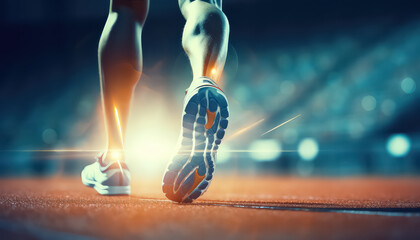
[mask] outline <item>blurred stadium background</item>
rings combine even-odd
[[[420,76],[420,4],[416,1],[363,0],[343,1],[320,0],[314,1],[224,0],[224,10],[231,23],[230,45],[224,78],[225,88],[230,100],[232,114],[225,143],[221,145],[218,167],[219,172],[258,174],[289,174],[303,176],[416,175],[420,174],[420,96],[418,87]],[[0,176],[53,175],[77,175],[85,164],[93,161],[97,151],[105,147],[104,126],[99,101],[99,79],[97,71],[97,44],[108,12],[108,0],[80,0],[66,1],[44,0],[3,0],[0,4],[0,17],[2,33],[0,48],[2,62],[0,66]],[[130,118],[127,141],[128,162],[135,175],[161,176],[173,150],[178,135],[184,91],[192,77],[187,59],[180,45],[184,20],[179,12],[176,0],[151,0],[150,12],[143,34],[144,74],[137,88]],[[298,118],[262,136],[267,131],[300,114]],[[64,152],[25,151],[52,149],[77,150]],[[251,126],[246,132],[240,130]]]

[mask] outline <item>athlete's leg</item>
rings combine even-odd
[[[183,32],[182,43],[183,47],[189,58],[192,67],[194,79],[204,76],[206,76],[217,82],[218,82],[221,76],[227,55],[229,31],[229,24],[225,15],[222,11],[221,0],[208,0],[204,1],[179,0],[179,5],[182,13],[186,20],[186,24]]]
[[[227,100],[225,95],[218,85],[226,59],[228,42],[229,27],[227,19],[221,9],[221,1],[210,0],[206,1],[179,0],[181,10],[186,20],[182,43],[191,63],[194,77],[185,97],[180,138],[180,146],[164,176],[162,190],[170,200],[181,202],[190,202],[202,195],[207,189],[213,177],[217,151],[228,125],[229,110]]]
[[[103,158],[103,162],[111,162],[117,160],[123,161],[124,140],[129,111],[130,103],[134,88],[140,77],[142,72],[142,57],[141,38],[142,28],[146,18],[148,10],[148,0],[111,0],[109,14],[100,39],[98,53],[102,100],[107,132],[107,145],[108,153],[111,152],[114,154],[105,154]]]
[[[97,161],[85,167],[81,174],[82,182],[86,185],[93,188],[102,195],[127,194],[131,194],[130,179],[130,173],[124,161],[124,140],[129,111],[130,103],[134,88],[140,77],[142,72],[142,60],[141,37],[142,28],[145,21],[148,10],[148,0],[111,0],[109,14],[100,39],[98,52],[99,64],[99,70],[101,85],[101,94],[107,133],[107,150],[98,156]]]

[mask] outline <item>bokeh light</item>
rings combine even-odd
[[[223,163],[229,161],[232,155],[230,146],[226,144],[223,145],[222,144],[218,150],[218,151],[216,159],[217,163]]]
[[[387,150],[389,154],[395,157],[403,157],[407,155],[410,150],[411,146],[411,144],[410,140],[408,136],[404,134],[397,134],[390,136],[387,142]]]
[[[52,144],[56,143],[58,135],[57,134],[55,130],[53,129],[48,128],[43,131],[42,136],[43,141],[47,144]]]
[[[387,99],[383,101],[381,105],[381,110],[383,114],[387,116],[391,116],[395,111],[396,106],[395,101],[394,101],[390,99]]]
[[[410,94],[414,92],[416,88],[416,84],[414,80],[412,78],[408,77],[404,79],[403,79],[401,83],[401,88],[406,94]]]
[[[312,138],[307,138],[305,139],[304,139],[299,143],[298,150],[299,155],[302,159],[307,161],[311,161],[318,155],[319,149],[318,144],[316,140]]]
[[[368,95],[368,96],[363,97],[361,104],[364,110],[367,111],[371,111],[375,109],[376,107],[376,99],[372,96]]]
[[[253,142],[252,143],[249,148],[251,158],[257,161],[274,161],[281,156],[281,145],[277,140],[273,139],[263,139],[261,140],[257,140]]]

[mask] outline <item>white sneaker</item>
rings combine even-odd
[[[115,162],[105,165],[102,161],[104,154],[102,153],[97,156],[95,163],[89,165],[84,168],[81,174],[82,181],[84,185],[94,188],[97,192],[103,195],[127,195],[131,193],[131,189],[130,184],[131,176],[126,164],[123,162]]]

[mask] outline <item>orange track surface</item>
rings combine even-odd
[[[106,197],[98,195],[94,190],[83,186],[79,178],[17,179],[0,179],[0,236],[14,238],[81,238],[86,237],[120,239],[128,238],[139,239],[334,239],[420,239],[420,178],[395,178],[389,179],[373,178],[327,179],[311,178],[247,177],[230,177],[216,176],[208,192],[192,204],[178,204],[165,200],[161,192],[159,180],[144,179],[133,183],[133,195]],[[276,207],[279,209],[255,209],[255,207]],[[356,210],[358,214],[350,212],[336,212],[344,209],[346,211]]]

